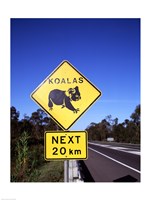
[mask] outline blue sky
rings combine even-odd
[[[39,107],[30,97],[31,92],[64,60],[68,60],[73,65],[98,88],[102,91],[102,97],[94,103],[84,115],[72,126],[71,130],[83,130],[92,122],[99,122],[107,116],[111,114],[113,119],[114,118],[118,117],[120,123],[126,119],[130,119],[130,115],[138,104],[140,104],[140,19],[11,19],[11,106],[15,106],[20,113],[20,118],[23,118],[24,113],[30,116],[32,112],[36,111]]]

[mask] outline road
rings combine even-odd
[[[138,145],[125,144],[113,143],[99,143],[89,142],[88,147],[88,159],[84,161],[84,168],[83,172],[84,171],[86,170],[86,174],[90,177],[89,181],[100,182],[140,182],[140,146]]]

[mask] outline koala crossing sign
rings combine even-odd
[[[37,88],[32,92],[31,97],[41,108],[45,110],[58,125],[65,130],[68,130],[79,118],[83,114],[101,95],[101,91],[99,90],[86,78],[71,64],[67,61],[63,61]]]

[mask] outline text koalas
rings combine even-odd
[[[69,78],[49,78],[48,81],[49,84],[78,84],[79,82],[79,84],[83,83],[83,77],[78,77],[80,78],[71,78],[73,79]]]

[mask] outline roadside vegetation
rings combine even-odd
[[[64,175],[63,172],[64,168],[63,165],[63,161],[44,161],[44,132],[47,130],[59,130],[59,128],[47,115],[43,110],[39,109],[31,114],[31,118],[26,115],[25,114],[23,119],[19,120],[19,111],[17,111],[15,107],[12,106],[11,109],[11,182],[63,182]]]

